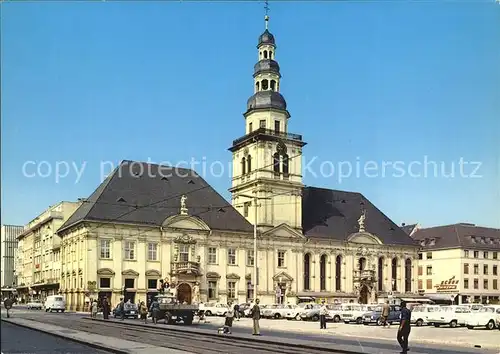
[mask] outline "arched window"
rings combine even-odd
[[[286,178],[289,174],[289,157],[286,153],[284,156],[283,154],[283,174]]]
[[[272,59],[273,59],[273,51],[269,51],[269,58]]]
[[[381,256],[378,260],[378,291],[383,291],[383,280],[384,274],[383,270],[384,266],[384,258],[382,257]]]
[[[392,259],[391,270],[391,277],[392,287],[392,291],[397,291],[397,274],[398,260],[396,257]]]
[[[276,87],[276,82],[275,80],[271,80],[270,85],[271,90],[274,91],[275,91]]]
[[[410,258],[407,258],[405,262],[405,292],[411,292],[412,290],[412,262]]]
[[[304,255],[304,290],[310,290],[310,254],[308,253]]]
[[[244,156],[241,161],[242,174],[243,176],[246,172],[246,160]]]
[[[336,258],[335,277],[335,290],[337,291],[341,291],[341,286],[342,262],[342,256],[338,255]]]
[[[266,49],[264,52],[264,58],[267,59],[268,57],[268,53]]]
[[[359,271],[362,271],[366,269],[366,258],[362,257],[359,260]]]
[[[250,173],[252,170],[252,164],[251,166],[252,159],[250,155],[248,155],[247,158],[247,173]]]
[[[263,79],[265,80],[262,80],[262,85],[261,83],[262,90],[268,90],[269,85],[269,81],[267,79]]]
[[[273,156],[273,167],[274,173],[279,175],[280,171],[280,157],[279,153],[275,153]]]
[[[259,91],[260,87],[260,83],[258,82],[257,81],[255,85],[256,87],[256,91]]]
[[[326,272],[327,256],[323,254],[320,258],[320,291],[326,291]]]

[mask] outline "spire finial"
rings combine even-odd
[[[269,1],[267,0],[265,0],[265,7],[264,5],[265,13],[265,24],[266,30],[268,29],[269,17],[268,15],[269,11]]]

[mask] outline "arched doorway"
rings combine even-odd
[[[360,290],[360,294],[359,301],[361,304],[366,304],[368,303],[369,295],[369,290],[367,286],[368,285],[362,285]]]
[[[180,303],[182,303],[186,302],[187,304],[191,304],[192,300],[192,290],[190,285],[186,283],[181,283],[177,288],[177,298]]]

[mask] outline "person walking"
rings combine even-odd
[[[91,304],[91,318],[95,319],[97,317],[98,307],[98,302],[95,300],[93,300]]]
[[[234,306],[234,316],[237,321],[241,320],[240,319],[241,314],[240,313],[240,307],[238,303],[237,302]]]
[[[408,345],[408,341],[411,330],[410,320],[411,318],[411,312],[406,306],[406,302],[401,302],[401,306],[400,325],[397,334],[397,339],[402,349],[401,354],[406,354],[409,350]]]
[[[230,306],[228,306],[228,310],[226,311],[225,318],[225,333],[230,334],[233,332],[231,330],[232,328],[234,317],[234,310],[232,310]]]
[[[328,309],[324,299],[322,302],[320,309],[320,329],[326,329],[326,317],[328,313]]]
[[[9,297],[4,300],[4,306],[7,311],[7,318],[10,318],[10,311],[13,305],[13,300]]]
[[[110,305],[106,296],[102,299],[102,304],[103,318],[106,320],[110,319],[109,318],[110,309]]]
[[[140,314],[141,319],[144,320],[144,323],[147,324],[147,321],[148,309],[144,302],[142,301],[141,301],[138,309]]]
[[[123,298],[121,298],[119,303],[118,308],[120,312],[120,319],[123,321],[125,318],[125,303]]]
[[[257,335],[260,336],[260,329],[259,322],[261,314],[260,311],[260,305],[259,307],[260,300],[256,298],[255,303],[252,309],[253,329],[253,335]]]
[[[153,301],[150,307],[150,311],[152,316],[153,323],[156,324],[157,324],[158,319],[160,311],[160,307],[158,302],[157,299],[153,299]]]
[[[390,308],[389,301],[386,301],[383,306],[382,309],[381,318],[381,322],[384,328],[387,326],[387,320],[389,316],[390,312]]]

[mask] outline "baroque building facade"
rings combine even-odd
[[[341,191],[304,186],[302,182],[302,148],[306,145],[300,135],[288,133],[290,114],[280,90],[281,73],[277,61],[275,37],[268,31],[266,18],[266,31],[258,38],[258,61],[254,68],[254,93],[247,102],[244,136],[235,140],[230,148],[233,157],[232,204],[228,203],[196,171],[133,161],[123,161],[63,225],[58,232],[62,239],[61,256],[61,292],[65,295],[70,309],[82,309],[91,297],[109,297],[114,306],[122,296],[137,301],[148,300],[157,293],[160,281],[165,279],[176,287],[179,300],[189,302],[246,302],[258,296],[263,303],[296,302],[304,298],[324,298],[331,302],[358,301],[364,303],[379,301],[395,294],[414,294],[417,282],[416,263],[418,247],[413,240],[360,193]]]

